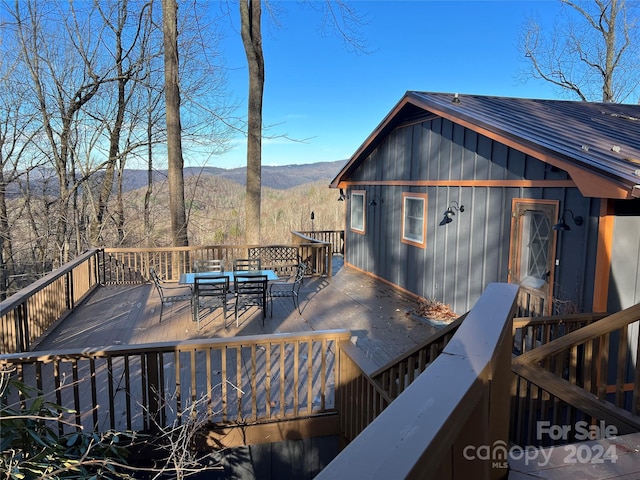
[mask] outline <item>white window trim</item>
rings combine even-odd
[[[422,248],[426,248],[427,199],[427,194],[425,193],[403,192],[402,207],[402,219],[401,242],[407,244]],[[422,225],[421,229],[422,235],[422,242],[414,238],[407,238],[406,233],[407,220],[406,213],[406,205],[409,200],[419,200],[423,203],[422,218]]]
[[[357,233],[364,234],[366,230],[366,191],[362,190],[353,190],[350,194],[350,229]],[[362,197],[362,222],[361,229],[359,225],[354,227],[354,217],[353,212],[355,199]]]

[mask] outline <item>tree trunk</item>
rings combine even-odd
[[[188,246],[187,226],[184,196],[183,159],[182,154],[180,108],[180,94],[178,80],[177,10],[177,0],[162,0],[164,43],[165,87],[167,138],[168,170],[170,213],[173,246]]]
[[[10,283],[10,279],[14,272],[14,266],[11,233],[8,218],[8,214],[6,200],[6,191],[7,183],[4,179],[4,175],[2,169],[0,169],[0,301],[5,300],[5,294],[9,289]]]
[[[248,110],[247,165],[246,199],[245,204],[245,240],[247,244],[260,244],[261,166],[262,110],[265,75],[261,33],[261,0],[240,0],[241,24],[241,34],[248,63],[249,79]]]

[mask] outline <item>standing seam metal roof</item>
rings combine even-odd
[[[382,123],[350,160],[333,182],[334,186],[352,171],[363,157],[384,137],[384,131],[397,122],[406,103],[449,118],[454,122],[458,120],[521,144],[531,146],[597,175],[604,176],[622,185],[631,192],[634,185],[640,184],[640,105],[533,99],[471,95],[456,95],[460,102],[453,102],[454,94],[409,91]]]

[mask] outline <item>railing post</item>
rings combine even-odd
[[[164,410],[163,404],[163,388],[161,384],[159,371],[162,366],[162,362],[158,360],[158,356],[162,356],[162,352],[149,352],[145,354],[146,364],[146,377],[147,375],[146,389],[147,405],[142,407],[148,409],[148,423],[147,427],[151,432],[156,432],[165,426],[165,419],[163,414]]]

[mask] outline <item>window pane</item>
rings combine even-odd
[[[352,193],[351,198],[351,227],[353,230],[364,231],[364,194],[360,193]]]
[[[403,238],[418,243],[424,243],[424,199],[420,198],[405,197],[404,210],[404,227]]]
[[[520,271],[520,283],[524,285],[539,288],[544,285],[547,279],[548,265],[548,255],[552,231],[550,223],[544,212],[530,210],[525,212],[522,221],[522,249]]]

